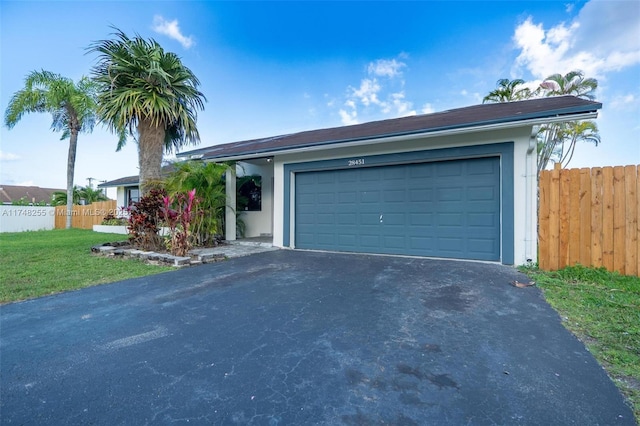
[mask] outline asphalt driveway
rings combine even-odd
[[[514,288],[508,282],[527,279],[509,267],[494,264],[289,251],[281,250],[4,306],[0,307],[0,418],[2,424],[132,424],[379,425],[458,425],[467,424],[536,425],[634,425],[635,421],[619,392],[582,344],[566,331],[556,313],[544,302],[538,288]]]

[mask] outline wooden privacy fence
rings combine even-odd
[[[611,271],[617,271],[622,274],[640,276],[640,232],[638,227],[640,212],[640,166],[631,165],[614,167],[571,169],[561,169],[557,167],[553,170],[542,171],[539,178],[538,244],[539,248],[538,260],[540,268],[546,270],[555,270],[578,264],[586,266],[603,267]]]
[[[117,202],[113,200],[93,203],[89,205],[74,205],[71,213],[72,219],[72,228],[93,229],[93,224],[101,224],[104,217],[110,214],[115,216],[119,216],[121,212],[117,208]],[[57,206],[55,210],[55,229],[64,229],[66,225],[66,221],[67,211],[66,206]]]

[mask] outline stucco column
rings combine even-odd
[[[228,241],[236,240],[236,170],[235,163],[229,167],[226,172],[226,196],[227,202],[225,212],[225,239]]]

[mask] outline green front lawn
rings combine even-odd
[[[97,233],[90,230],[71,229],[59,230],[0,234],[0,303],[22,300],[109,282],[160,273],[174,268],[148,265],[139,261],[130,259],[115,259],[92,255],[90,249],[93,245],[127,239],[125,235]]]
[[[637,422],[640,423],[640,278],[610,273],[605,270],[576,266],[553,272],[546,272],[535,270],[526,271],[542,290],[547,301],[560,315],[566,328],[573,332],[584,343],[599,362],[604,367],[625,396],[631,402]]]

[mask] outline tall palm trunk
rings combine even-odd
[[[153,184],[161,179],[161,170],[165,141],[165,130],[163,125],[154,125],[150,119],[146,118],[139,121],[138,128],[138,132],[139,136],[138,145],[139,156],[140,186],[141,195],[145,195],[153,186]]]
[[[76,154],[77,148],[78,132],[77,128],[72,127],[70,133],[68,157],[67,172],[67,192],[66,215],[66,223],[65,228],[69,230],[72,226],[72,212],[73,206],[74,178]]]

